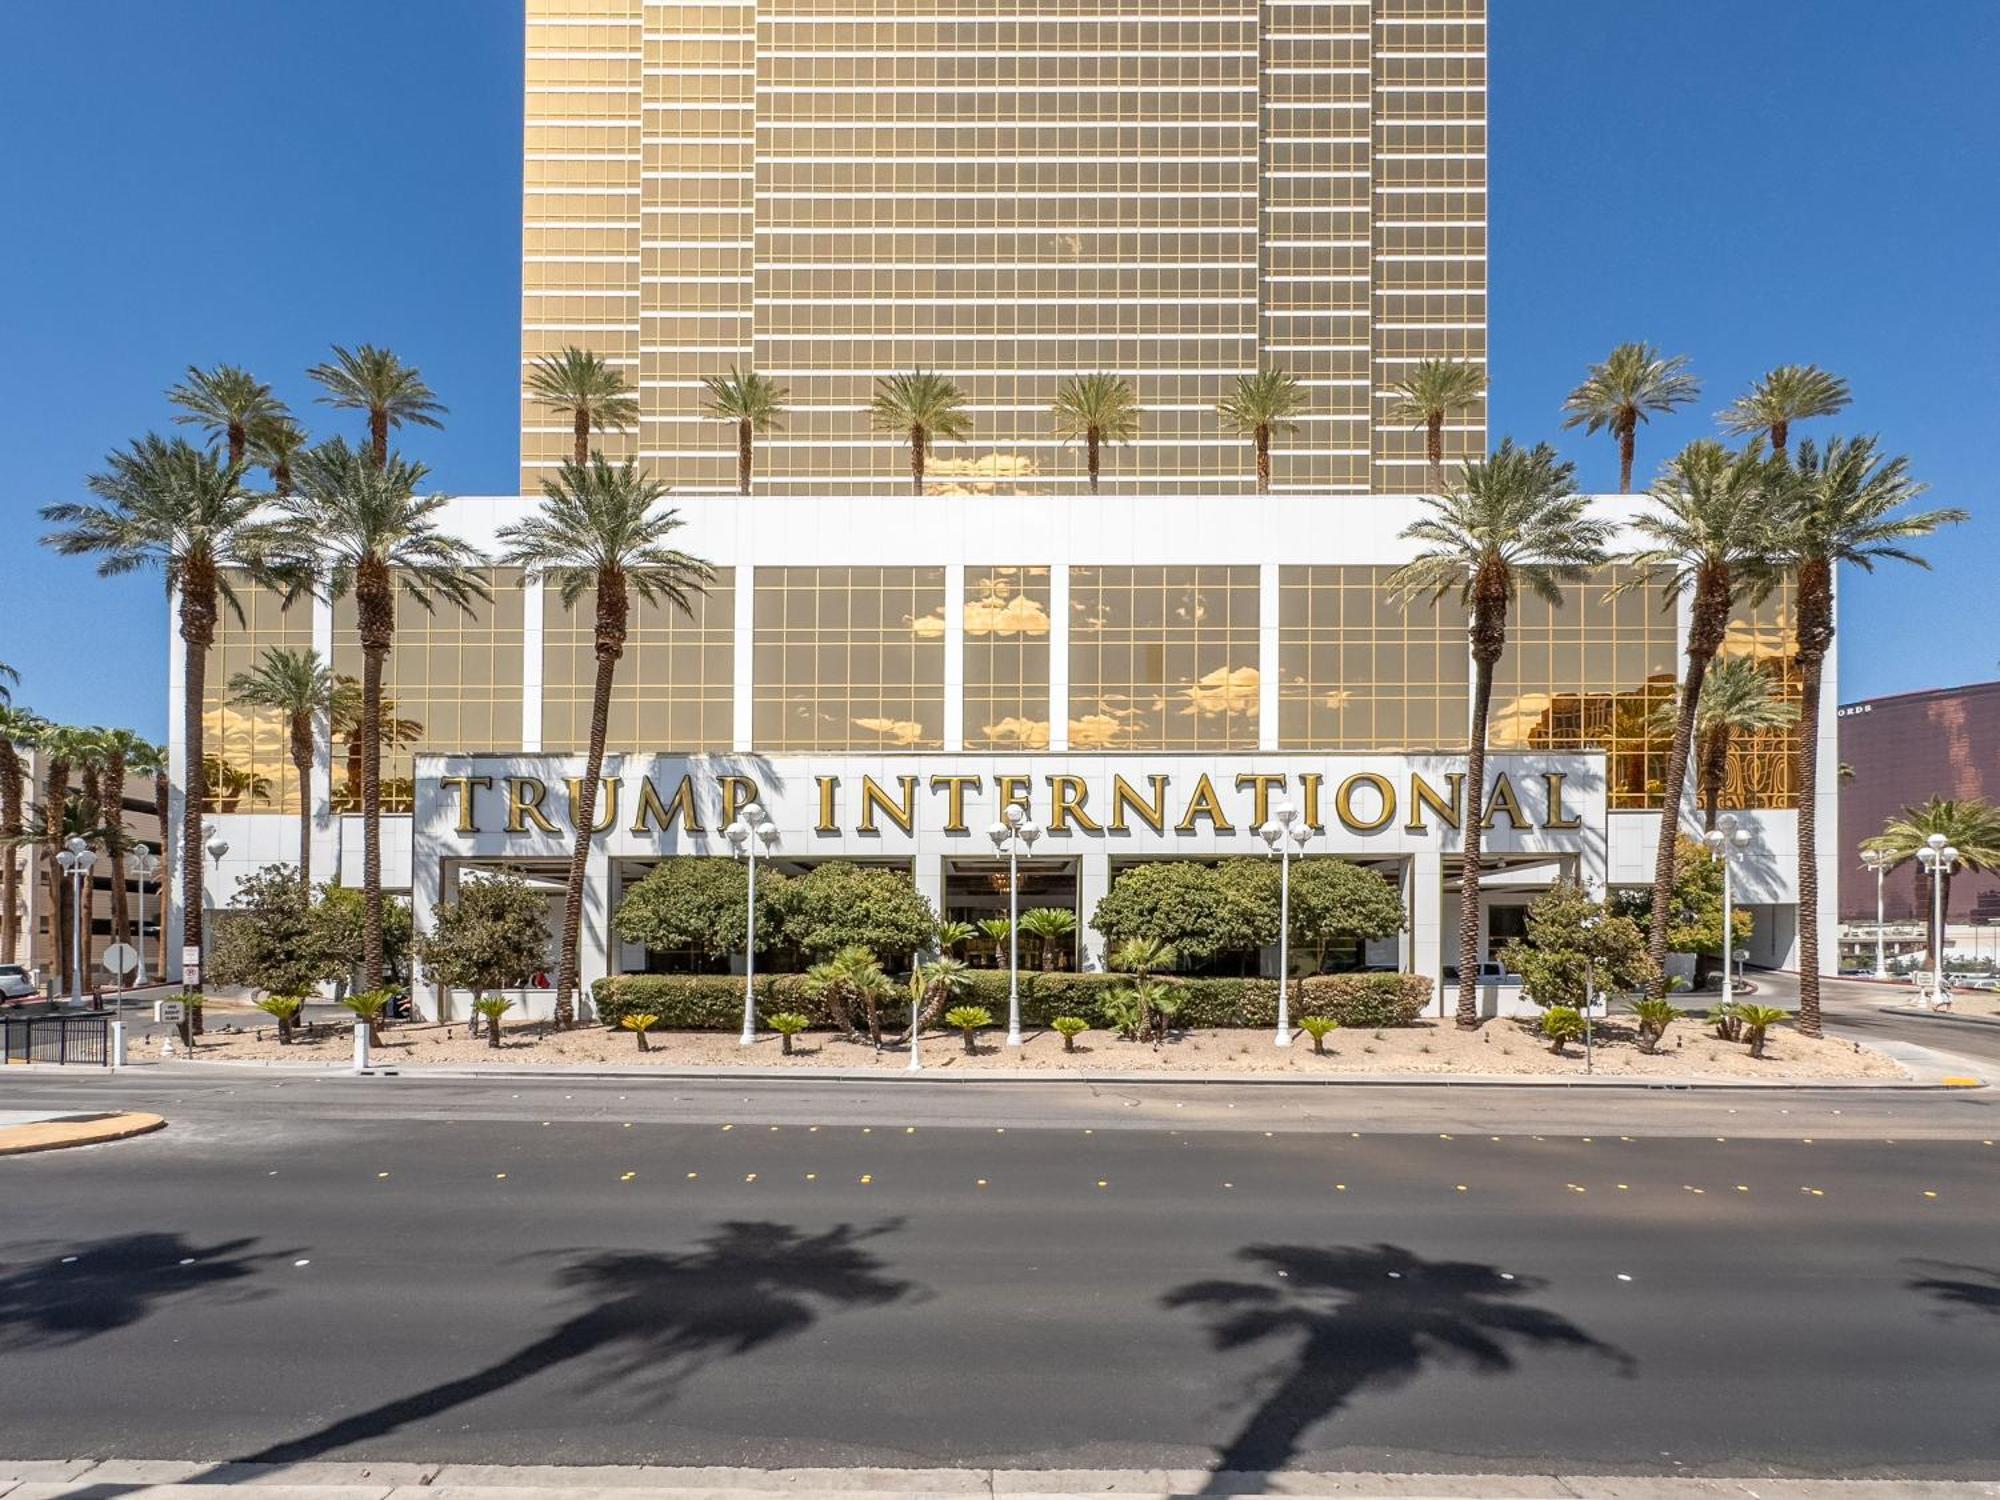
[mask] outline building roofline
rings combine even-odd
[[[1838,707],[1838,712],[1844,714],[1853,709],[1868,708],[1910,700],[1988,692],[2000,692],[2000,679],[1959,685],[1920,689],[1842,703]]]

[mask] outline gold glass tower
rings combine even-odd
[[[871,432],[867,407],[876,377],[921,367],[947,374],[967,391],[972,435],[934,450],[933,490],[1074,487],[1083,459],[1055,437],[1048,408],[1062,375],[1104,370],[1131,379],[1142,407],[1138,439],[1107,452],[1107,490],[1242,492],[1255,484],[1250,444],[1222,429],[1213,406],[1239,375],[1278,365],[1307,385],[1312,406],[1276,446],[1274,487],[1310,492],[1407,492],[1423,482],[1423,437],[1383,421],[1394,384],[1421,358],[1486,359],[1486,0],[527,0],[523,359],[577,344],[618,363],[640,392],[641,423],[607,450],[635,454],[683,492],[734,488],[735,432],[704,413],[703,377],[752,368],[789,388],[785,427],[759,441],[758,488],[765,492],[902,490],[908,470],[895,438]],[[569,449],[567,421],[530,402],[523,405],[522,480],[529,490]],[[1484,447],[1484,405],[1452,415],[1446,449],[1454,458]]]

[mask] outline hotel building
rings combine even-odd
[[[1316,830],[1307,851],[1367,862],[1403,890],[1408,930],[1348,958],[1437,976],[1456,963],[1457,811],[1471,687],[1465,619],[1454,603],[1401,605],[1383,586],[1421,509],[1424,437],[1385,420],[1392,386],[1418,357],[1485,360],[1485,22],[1481,0],[1200,0],[1140,6],[795,6],[788,0],[529,0],[523,361],[574,344],[620,363],[641,396],[637,429],[604,442],[674,484],[682,547],[716,568],[689,614],[638,608],[618,680],[585,912],[584,978],[676,962],[613,940],[609,922],[624,889],[665,857],[731,852],[720,830],[752,796],[770,812],[781,867],[841,857],[903,868],[945,917],[1005,912],[1004,871],[985,830],[1017,801],[1048,829],[1023,868],[1023,904],[1073,908],[1080,967],[1104,964],[1090,913],[1127,862],[1260,853],[1252,828],[1285,796]],[[496,567],[491,602],[471,614],[404,610],[386,681],[396,728],[385,754],[385,882],[410,893],[420,926],[467,868],[499,865],[558,882],[590,711],[591,608]],[[1496,780],[1481,958],[1519,929],[1524,905],[1561,874],[1608,889],[1650,882],[1666,744],[1653,714],[1673,696],[1685,613],[1637,591],[1610,598],[1611,568],[1556,606],[1521,601],[1495,687],[1489,775]],[[1756,961],[1785,962],[1794,947],[1795,745],[1789,733],[1739,745],[1725,796],[1757,833],[1738,897],[1757,912]],[[297,854],[297,791],[277,725],[212,700],[209,747],[268,791],[209,809],[228,852],[212,885],[222,903],[238,875]],[[922,365],[969,391],[973,436],[937,449],[929,493],[911,496],[901,444],[867,428],[874,380]],[[1049,429],[1057,378],[1100,369],[1131,378],[1142,406],[1139,439],[1110,453],[1099,496]],[[211,686],[273,645],[309,646],[359,676],[352,603],[262,598],[221,627]],[[1276,364],[1307,384],[1312,412],[1278,442],[1274,492],[1256,494],[1250,444],[1221,430],[1213,407],[1237,376]],[[738,365],[789,388],[785,430],[761,442],[755,494],[734,495],[734,429],[703,414],[701,380]],[[359,883],[358,751],[337,725],[312,774],[314,869]],[[564,419],[524,400],[521,495],[452,500],[447,526],[481,546],[523,513],[570,443]],[[1735,620],[1726,651],[1757,656],[1795,694],[1788,595]],[[1454,414],[1447,455],[1484,450],[1484,411]],[[1824,732],[1808,738],[1832,789],[1833,744]],[[465,1009],[419,985],[423,1008]],[[1598,500],[1617,519],[1637,500]]]

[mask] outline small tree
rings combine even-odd
[[[778,1034],[781,1039],[781,1054],[787,1056],[793,1055],[794,1046],[793,1041],[794,1037],[808,1029],[811,1023],[809,1017],[796,1012],[776,1012],[765,1019],[766,1028]]]
[[[1682,1014],[1671,1002],[1656,997],[1646,997],[1633,1002],[1630,1009],[1635,1021],[1635,1029],[1640,1049],[1647,1054],[1656,1053],[1669,1026]]]
[[[497,1049],[501,1046],[501,1020],[515,1003],[513,997],[504,995],[493,995],[480,997],[473,1002],[472,1011],[475,1018],[473,1029],[475,1036],[477,1030],[476,1019],[485,1019],[489,1044],[492,1048]]]
[[[1565,1044],[1585,1033],[1585,1023],[1580,1011],[1571,1006],[1557,1005],[1549,1008],[1540,1018],[1540,1030],[1551,1041],[1550,1052],[1558,1056],[1565,1055]]]
[[[728,857],[685,857],[666,858],[626,893],[613,918],[613,930],[620,939],[662,952],[692,951],[714,962],[742,953],[747,935],[748,873],[745,863]],[[758,886],[758,948],[764,952],[781,939],[786,880],[777,871],[760,871]]]
[[[320,928],[313,922],[310,895],[293,865],[270,864],[239,883],[226,917],[217,922],[208,978],[211,984],[245,987],[275,996],[302,996],[341,971],[342,963],[326,948]],[[289,1040],[289,1027],[281,1022],[281,1040]]]
[[[365,959],[366,913],[364,894],[357,888],[326,884],[321,886],[311,914],[312,924],[334,970],[330,977],[352,984],[357,982]],[[392,976],[405,974],[413,941],[413,920],[408,902],[392,897],[384,901],[382,935],[385,968]]]
[[[966,1056],[975,1055],[977,1034],[980,1030],[993,1024],[992,1014],[985,1008],[978,1006],[958,1006],[947,1011],[943,1018],[946,1025],[961,1032]]]
[[[1040,969],[1051,971],[1063,966],[1058,961],[1061,954],[1060,945],[1074,938],[1077,923],[1073,912],[1064,907],[1036,907],[1021,915],[1021,931],[1036,938]]]
[[[1089,1029],[1089,1023],[1083,1018],[1065,1015],[1056,1017],[1051,1021],[1051,1027],[1063,1038],[1063,1051],[1074,1054],[1076,1038]]]
[[[1698,954],[1705,974],[1707,959],[1721,955],[1723,869],[1696,840],[1682,835],[1680,841],[1668,913],[1667,940],[1669,952]],[[1652,898],[1650,887],[1621,892],[1617,901],[1621,911],[1643,925],[1650,925]],[[1749,941],[1754,928],[1754,915],[1739,903],[1732,911],[1734,947]],[[1697,985],[1705,982],[1703,975],[1697,975]]]
[[[1224,860],[1218,867],[1177,859],[1136,865],[1121,871],[1092,914],[1092,925],[1115,945],[1137,936],[1172,945],[1182,962],[1198,966],[1227,954],[1257,949],[1277,939],[1278,913],[1278,871],[1260,859]]]
[[[1581,1008],[1591,993],[1622,993],[1646,986],[1653,972],[1642,930],[1629,916],[1610,915],[1579,886],[1564,880],[1543,893],[1527,910],[1527,941],[1510,940],[1498,955],[1502,963],[1522,976],[1529,998],[1546,1007]]]
[[[1389,937],[1401,930],[1405,917],[1402,899],[1394,887],[1376,873],[1338,858],[1311,858],[1294,861],[1290,879],[1290,916],[1292,940],[1314,952],[1314,973],[1323,970],[1329,947]]]
[[[813,966],[806,975],[807,993],[826,1007],[830,1020],[847,1035],[857,1038],[862,1034],[853,1017],[858,1009],[865,1015],[867,1035],[878,1050],[882,1045],[881,1007],[894,988],[871,951],[864,946],[852,945],[840,950],[833,958]]]
[[[638,1050],[642,1052],[649,1051],[648,1032],[661,1020],[657,1013],[628,1013],[620,1018],[619,1025],[634,1034]]]
[[[1308,1016],[1301,1019],[1299,1026],[1312,1039],[1315,1055],[1325,1055],[1325,1037],[1339,1027],[1339,1022],[1330,1018],[1321,1016]]]
[[[824,958],[856,945],[870,950],[871,955],[894,959],[911,955],[931,945],[939,919],[928,901],[903,872],[832,861],[816,866],[809,873],[784,885],[780,906],[786,939],[810,957]]]
[[[432,932],[418,943],[418,954],[439,989],[440,1016],[445,1010],[447,989],[471,990],[476,1014],[484,1014],[478,1004],[490,990],[525,986],[548,961],[550,941],[547,898],[516,877],[502,874],[467,875],[460,883],[457,901],[438,907]]]

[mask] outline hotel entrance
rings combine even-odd
[[[1078,860],[1039,856],[1019,861],[1018,909],[1021,919],[1019,954],[1021,967],[1074,971],[1078,966],[1079,941],[1089,914],[1078,910]],[[962,948],[969,965],[981,968],[1006,968],[1008,951],[1005,928],[1009,907],[1009,866],[1004,859],[947,859],[941,914],[945,920],[969,923],[977,932]],[[1061,919],[1049,914],[1058,912],[1068,914],[1067,932]]]

